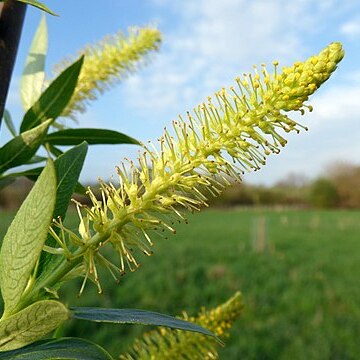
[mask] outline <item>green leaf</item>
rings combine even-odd
[[[5,306],[4,317],[10,315],[18,306],[22,295],[28,283],[30,277],[44,245],[52,218],[56,196],[56,175],[54,165],[50,160],[29,194],[20,208],[10,226],[3,240],[0,256],[0,286]]]
[[[26,165],[40,163],[38,162],[43,162],[47,160],[48,158],[49,157],[37,156],[39,155],[34,155],[32,158],[25,163]]]
[[[20,349],[12,351],[0,353],[0,360],[52,360],[56,359],[87,360],[113,360],[113,358],[100,346],[88,340],[76,338],[58,338],[60,339],[40,341]]]
[[[66,210],[72,194],[76,192],[84,195],[86,191],[85,187],[76,181],[75,188],[72,183],[72,182],[79,177],[86,155],[88,146],[85,141],[83,143],[61,154],[54,162],[55,167],[57,174],[57,198],[56,207],[53,217],[61,216],[64,220]],[[29,178],[31,180],[35,182],[45,167],[37,167],[28,170],[7,174],[6,176],[0,177],[0,181],[10,180],[11,183],[15,178],[24,176]],[[47,160],[49,158],[34,156],[31,162],[27,162],[27,164],[34,163]],[[64,189],[65,185],[68,193],[65,196]],[[60,207],[60,202],[62,202],[64,206]],[[1,189],[1,182],[0,187]]]
[[[15,127],[12,120],[11,115],[9,111],[5,109],[4,112],[3,118],[6,125],[8,129],[12,135],[14,137],[18,136],[17,135]]]
[[[79,181],[76,185],[74,192],[78,194],[85,195],[86,195],[87,189],[88,188],[85,188]]]
[[[0,320],[0,351],[7,351],[17,349],[36,341],[55,329],[69,318],[69,311],[62,303],[52,300],[44,300],[36,302],[13,315],[7,318]]]
[[[35,182],[41,173],[44,168],[45,167],[36,167],[38,168],[34,168],[20,172],[10,173],[2,177],[0,177],[0,189],[6,186],[11,183],[18,177],[26,177],[31,180]],[[77,182],[74,192],[80,194],[86,194],[87,189],[81,184],[82,183]]]
[[[88,144],[139,144],[138,141],[122,133],[116,131],[103,129],[82,128],[78,129],[67,129],[48,134],[45,141],[53,145],[76,145],[85,140]]]
[[[58,157],[62,155],[63,153],[63,151],[62,151],[58,148],[49,143],[48,144],[48,148],[51,153],[55,156]],[[81,194],[86,194],[86,189],[82,184],[78,182],[76,185],[75,190],[76,193]]]
[[[80,59],[71,65],[60,74],[49,86],[42,94],[33,106],[29,109],[25,115],[20,128],[21,133],[36,126],[49,119],[55,120],[62,112],[70,100],[76,87],[77,81],[83,62],[83,55]]]
[[[48,143],[48,148],[51,153],[55,156],[58,157],[63,154],[63,151]]]
[[[27,177],[31,180],[35,182],[41,173],[43,171],[44,167],[36,167],[38,168],[34,168],[27,170],[19,172],[11,173],[7,174],[4,176],[0,178],[0,180],[10,179],[14,179],[18,177]]]
[[[218,337],[208,330],[196,324],[159,313],[144,310],[134,309],[111,309],[103,308],[81,307],[71,307],[70,309],[72,318],[98,322],[102,322],[126,324],[135,324],[152,325],[168,327],[176,329],[201,333],[208,336],[214,337],[217,341],[222,342]]]
[[[54,213],[54,217],[61,217],[63,220],[68,207],[69,202],[77,184],[87,152],[88,146],[86,142],[82,142],[81,144],[71,149],[60,156],[55,161],[55,166],[58,185],[57,188],[56,203]]]
[[[57,16],[59,16],[51,10],[44,4],[36,0],[17,0],[17,1],[25,3],[38,8],[52,15]]]
[[[40,22],[32,42],[26,61],[20,84],[20,92],[22,104],[25,112],[37,101],[41,94],[45,76],[44,67],[45,69],[45,60],[48,47],[48,35],[45,15],[43,15]]]
[[[54,163],[56,171],[57,183],[56,202],[53,215],[54,219],[59,217],[64,220],[68,205],[78,183],[78,179],[86,156],[88,147],[86,142],[85,142],[69,150],[57,158]],[[62,259],[49,253],[42,254],[39,270],[39,274],[46,274],[52,271]],[[46,244],[53,247],[56,245],[56,241],[49,235],[47,239]]]
[[[31,159],[38,149],[42,143],[44,139],[49,126],[52,120],[48,120],[42,124],[17,136],[13,139],[4,145],[0,150],[0,174],[9,169],[24,164]]]

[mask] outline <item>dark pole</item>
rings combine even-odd
[[[0,2],[0,127],[1,123],[8,91],[12,73],[16,57],[19,42],[24,18],[26,10],[26,4],[13,0],[7,0],[4,2]]]

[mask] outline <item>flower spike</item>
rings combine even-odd
[[[84,61],[73,97],[63,112],[62,116],[76,119],[76,113],[83,113],[86,109],[86,105],[112,86],[125,78],[131,73],[138,69],[140,65],[144,64],[148,55],[153,51],[157,51],[160,47],[161,37],[160,33],[157,29],[148,27],[142,28],[134,28],[129,28],[129,33],[126,37],[125,33],[120,32],[112,36],[108,36],[95,45],[88,46],[79,53],[85,54]],[[54,69],[58,72],[68,66],[71,61],[65,60]]]
[[[329,77],[343,57],[344,53],[340,43],[332,43],[318,54],[303,62],[297,62],[291,67],[284,67],[280,72],[276,61],[274,65],[274,74],[271,75],[262,64],[260,71],[236,79],[237,86],[228,91],[224,89],[215,94],[215,102],[211,99],[195,108],[193,114],[188,113],[188,123],[181,118],[173,122],[173,132],[166,130],[159,140],[159,150],[145,146],[136,165],[130,161],[127,166],[123,165],[123,170],[118,169],[119,187],[101,182],[102,201],[98,201],[89,189],[89,193],[93,206],[87,209],[85,214],[80,213],[84,247],[88,247],[92,255],[86,259],[87,276],[92,275],[99,244],[111,244],[120,257],[120,268],[123,273],[126,262],[132,271],[139,266],[135,258],[134,252],[137,248],[149,256],[154,235],[170,232],[175,233],[174,221],[187,219],[183,211],[197,211],[207,204],[208,195],[217,196],[233,181],[240,181],[243,173],[252,170],[257,170],[264,164],[267,155],[278,152],[287,142],[283,135],[291,131],[297,132],[305,128],[289,117],[285,112],[298,111],[303,114],[306,108],[313,109],[304,103]]]
[[[140,338],[135,340],[128,353],[120,355],[118,359],[125,360],[144,360],[155,359],[159,360],[170,359],[201,359],[205,360],[218,359],[217,343],[212,338],[197,334],[179,331],[164,328],[160,328],[146,333]],[[243,308],[243,301],[241,293],[237,292],[226,302],[210,310],[202,309],[198,316],[194,317],[189,317],[185,312],[183,315],[184,320],[193,322],[205,327],[221,338],[227,338],[229,335],[229,331],[233,324],[241,315]]]

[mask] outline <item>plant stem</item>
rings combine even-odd
[[[26,10],[26,4],[13,0],[9,0],[0,3],[0,127],[5,105],[16,56],[19,42]]]
[[[36,281],[30,289],[29,287],[29,291],[24,293],[23,297],[17,307],[12,313],[15,313],[37,301],[42,298],[47,289],[51,289],[61,282],[64,277],[83,261],[83,255],[87,252],[87,247],[83,248],[78,248],[74,253],[72,259],[67,259],[64,257],[60,264],[57,264],[57,267],[50,272],[47,276],[40,281]],[[112,229],[110,226],[110,230],[101,235],[97,233],[89,240],[88,246],[92,245],[96,247],[100,243],[105,240],[110,236],[111,230]],[[117,226],[120,224],[114,220],[113,226]]]
[[[44,294],[46,294],[47,289],[51,289],[51,287],[55,285],[68,273],[78,265],[82,260],[81,256],[77,258],[69,261],[64,258],[62,262],[59,265],[57,269],[53,272],[43,281],[40,284],[35,282],[33,286],[23,297],[17,306],[11,313],[14,314],[25,308],[35,302],[44,298]]]

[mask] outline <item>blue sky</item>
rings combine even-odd
[[[290,136],[288,145],[280,155],[270,157],[267,166],[255,174],[248,174],[244,177],[246,182],[271,184],[291,173],[297,173],[311,178],[316,176],[333,161],[349,161],[360,165],[360,4],[358,0],[280,0],[276,1],[254,0],[139,0],[97,1],[91,0],[63,1],[45,0],[46,4],[60,15],[60,17],[47,16],[49,32],[49,51],[47,61],[47,68],[49,75],[53,66],[64,57],[75,54],[80,48],[120,29],[125,31],[129,26],[156,25],[162,32],[164,39],[161,49],[149,65],[127,80],[107,93],[89,107],[88,112],[78,117],[80,126],[110,128],[124,132],[143,141],[150,139],[155,140],[162,132],[163,127],[179,114],[183,114],[224,86],[230,86],[237,75],[251,71],[253,64],[268,63],[276,59],[283,65],[290,65],[293,61],[305,59],[333,41],[342,41],[346,52],[346,56],[337,72],[311,100],[315,112],[300,118],[301,122],[309,126],[310,131],[299,135]],[[136,157],[137,148],[129,146],[96,146],[90,152],[82,176],[84,181],[93,181],[99,177],[107,179],[114,173],[114,167],[125,156]],[[18,92],[18,85],[27,51],[40,18],[40,11],[29,8],[27,14],[19,53],[7,105],[18,124],[22,116]]]

